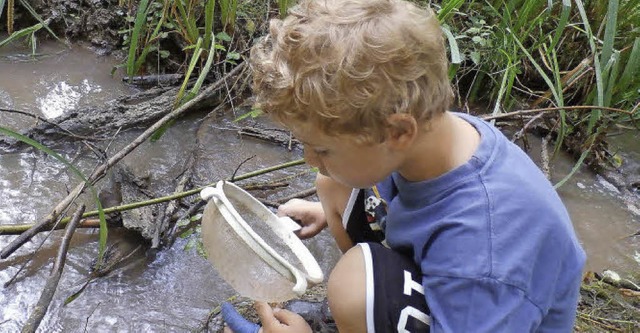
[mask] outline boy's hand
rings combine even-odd
[[[326,218],[322,206],[320,202],[313,202],[300,199],[293,199],[278,207],[277,216],[287,216],[301,223],[302,227],[299,231],[296,232],[299,238],[304,239],[309,238],[314,236],[327,226]]]
[[[256,301],[255,307],[262,324],[262,333],[312,333],[311,327],[307,323],[301,316],[293,312],[283,309],[273,309],[265,302]]]

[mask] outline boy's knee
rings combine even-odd
[[[331,273],[328,282],[328,296],[329,306],[332,314],[340,331],[349,332],[366,332],[366,274],[364,256],[360,246],[355,246],[344,254]]]

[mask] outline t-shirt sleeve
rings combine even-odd
[[[467,278],[435,277],[424,277],[423,282],[427,303],[431,312],[431,332],[473,332],[477,333],[490,332],[494,333],[503,332],[533,332],[539,326],[542,316],[541,310],[528,299],[522,290],[494,279],[486,278],[471,279]]]

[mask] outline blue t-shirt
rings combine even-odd
[[[521,149],[510,141],[495,127],[473,116],[456,114],[476,127],[482,139],[472,158],[465,164],[437,178],[420,182],[409,182],[396,172],[377,187],[388,203],[385,231],[386,242],[393,249],[411,256],[422,270],[426,300],[431,312],[431,332],[572,332],[581,278],[586,256],[577,239],[568,214],[555,190],[539,169]]]

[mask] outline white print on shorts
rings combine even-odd
[[[419,310],[415,308],[410,306],[406,306],[401,312],[398,322],[397,331],[400,333],[411,333],[406,329],[406,325],[409,317],[412,317],[428,325],[429,325],[430,317],[426,314]],[[413,280],[410,272],[404,270],[404,284],[403,293],[408,296],[411,296],[413,290],[424,296],[424,290],[423,286],[419,283]]]
[[[365,212],[367,216],[367,220],[371,229],[375,231],[382,230],[376,218],[377,211],[376,211],[383,201],[375,196],[372,195],[365,199],[364,202],[365,208]]]

